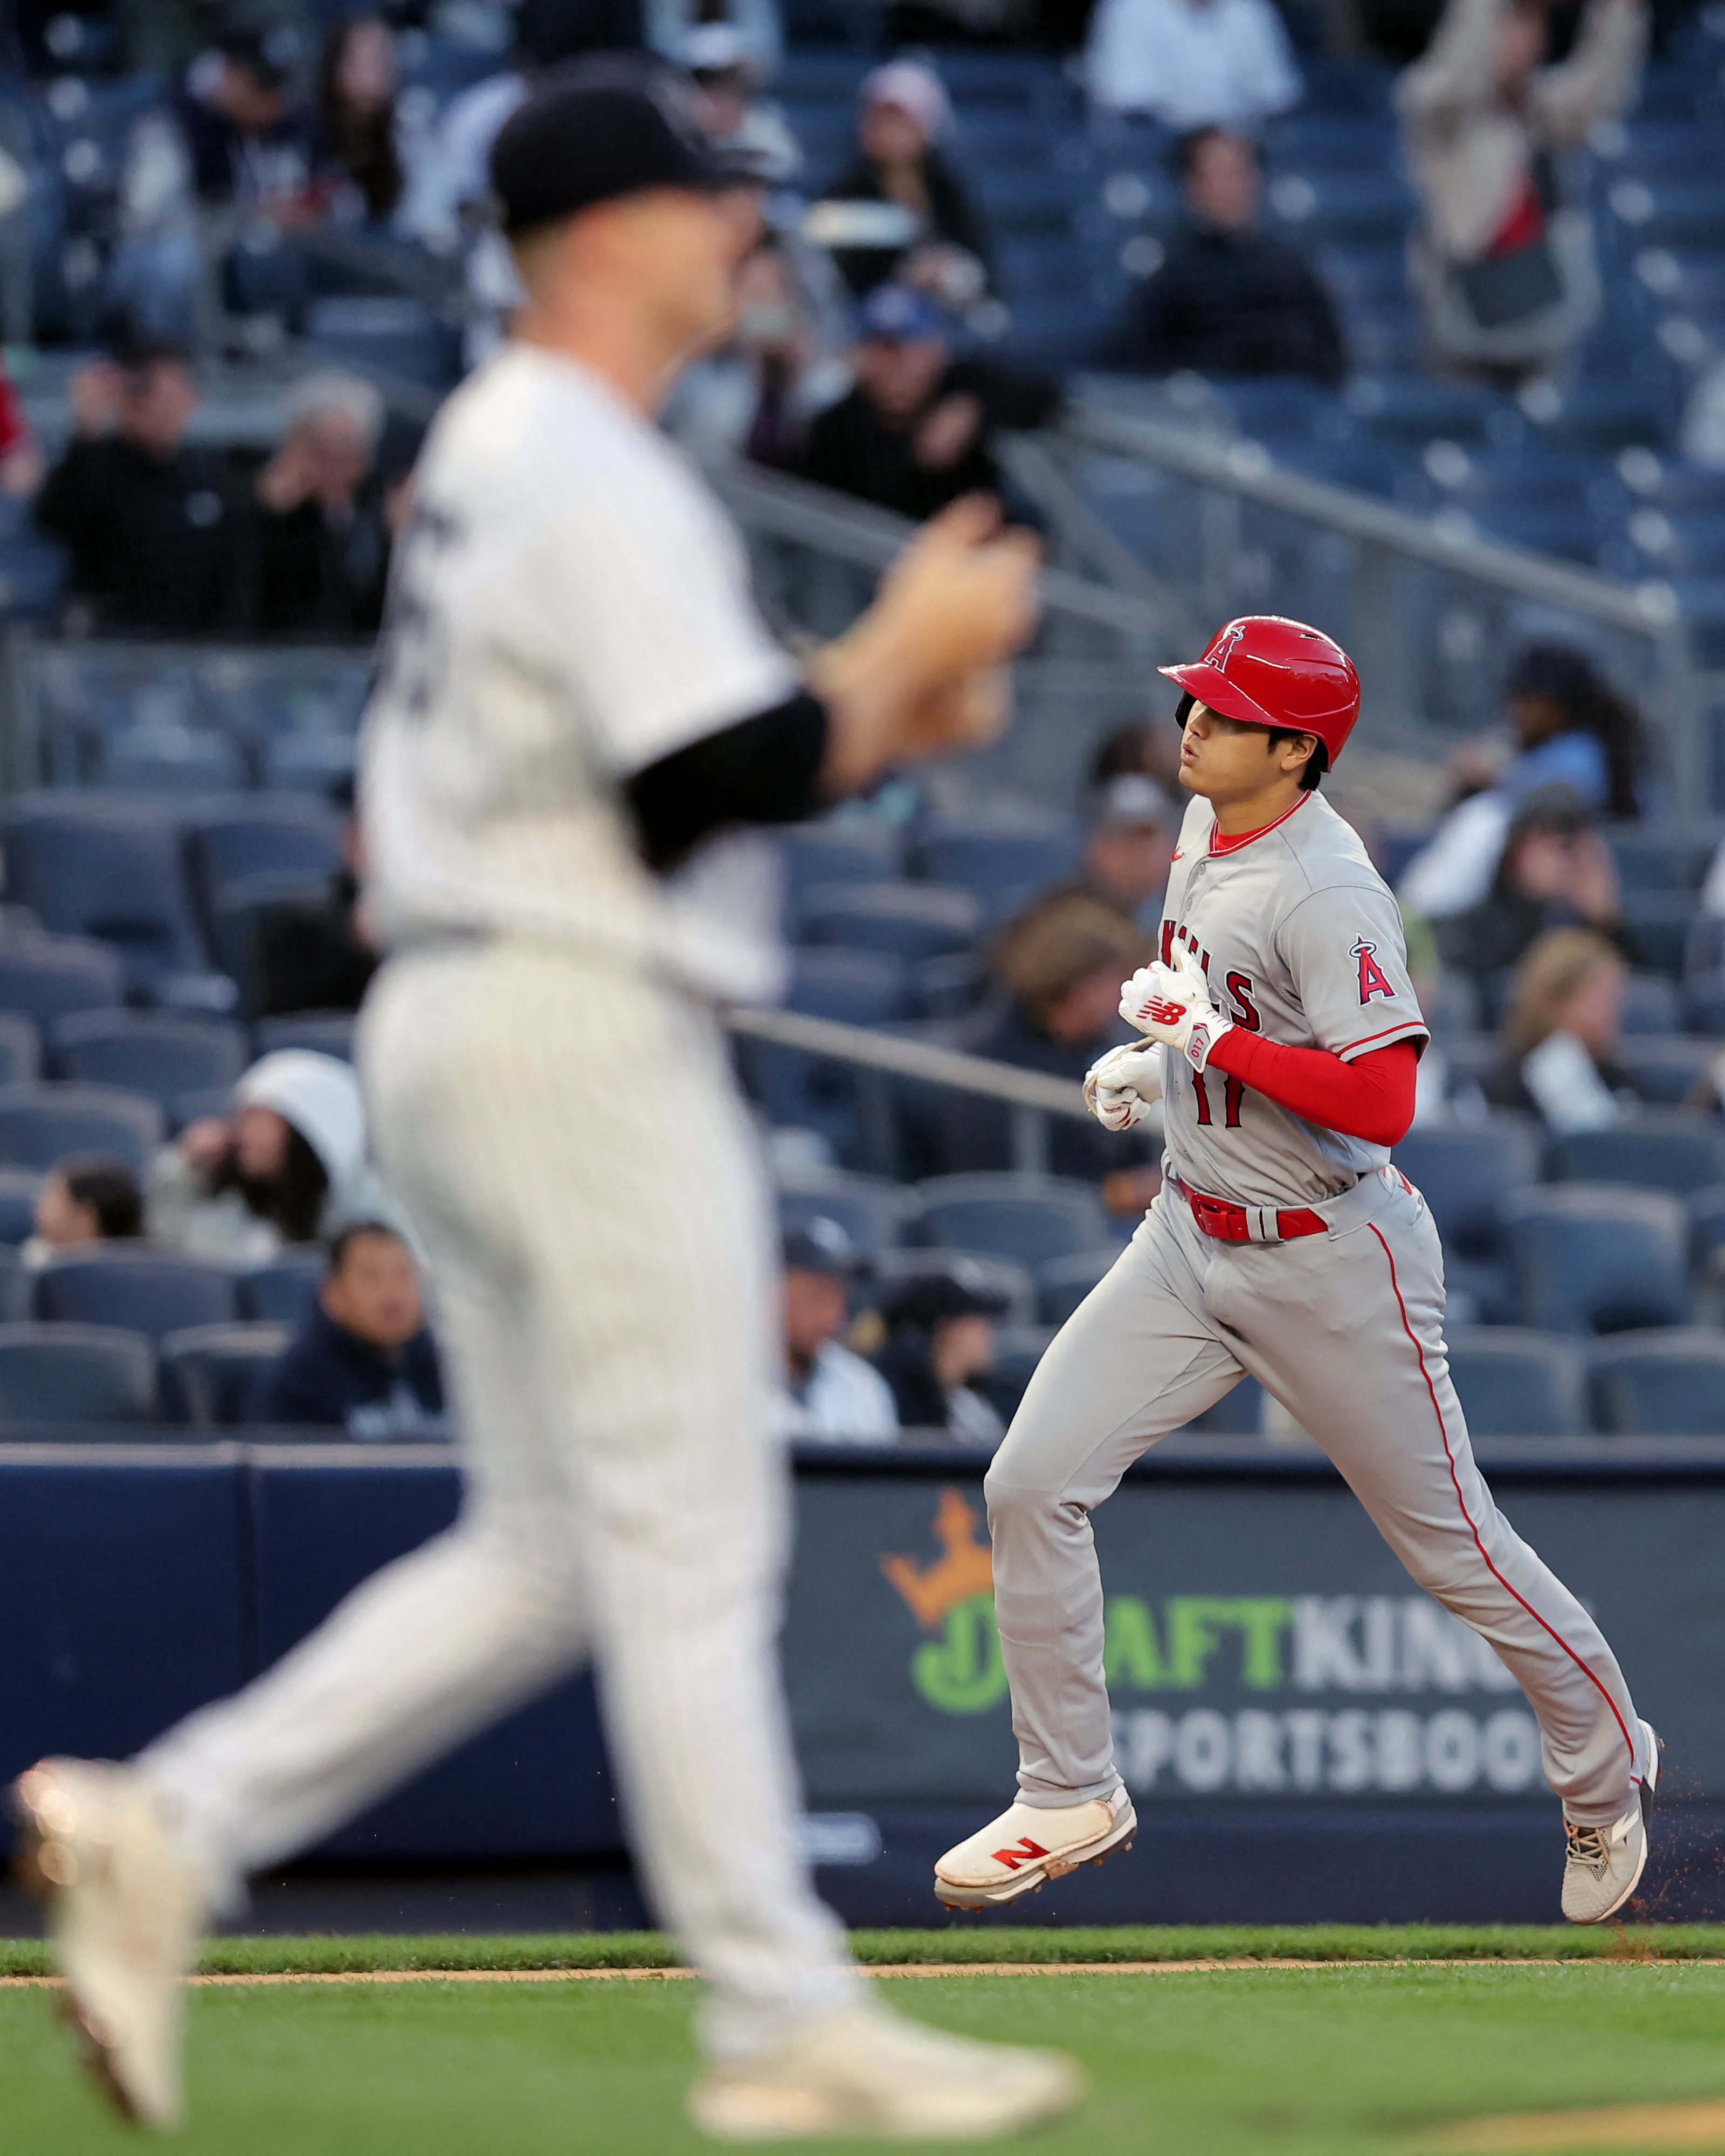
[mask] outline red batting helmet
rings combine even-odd
[[[1212,710],[1241,722],[1317,736],[1332,766],[1358,720],[1360,695],[1358,675],[1351,660],[1335,642],[1320,632],[1285,617],[1254,615],[1231,621],[1215,635],[1199,662],[1158,670]]]

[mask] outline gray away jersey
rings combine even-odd
[[[394,562],[380,680],[364,722],[362,783],[370,900],[386,941],[395,944],[472,930],[583,944],[711,997],[764,1000],[779,987],[776,861],[772,844],[753,834],[716,836],[674,876],[654,876],[640,862],[621,788],[646,765],[793,694],[798,673],[754,610],[742,546],[723,511],[679,452],[597,376],[569,357],[511,344],[477,372],[444,404],[418,465],[414,512]]]
[[[1213,1001],[1238,1025],[1284,1045],[1328,1050],[1346,1061],[1402,1040],[1425,1042],[1428,1033],[1409,979],[1402,924],[1395,902],[1353,829],[1314,791],[1277,824],[1225,855],[1209,851],[1215,820],[1209,802],[1194,798],[1184,818],[1166,896],[1159,955],[1171,964],[1177,943],[1185,943],[1203,963]],[[1165,1057],[1165,1129],[1168,1157],[1178,1175],[1195,1189],[1244,1204],[1294,1209],[1332,1196],[1387,1162],[1389,1148],[1334,1133],[1291,1113],[1215,1067],[1201,1075],[1173,1054]]]

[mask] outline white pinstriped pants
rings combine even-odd
[[[374,988],[362,1024],[361,1060],[380,1167],[427,1251],[467,1476],[458,1524],[363,1584],[312,1635],[236,1698],[201,1711],[147,1750],[139,1763],[172,1797],[218,1888],[309,1845],[470,1735],[593,1658],[632,1839],[657,1909],[715,1983],[704,2038],[716,2056],[742,2056],[854,1994],[839,1925],[814,1897],[796,1851],[797,1792],[777,1672],[776,1635],[788,1536],[788,1478],[764,1413],[774,1342],[768,1215],[747,1122],[711,1014],[660,985],[574,948],[519,942],[444,947],[393,960]]]

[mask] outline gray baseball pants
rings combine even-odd
[[[1475,1463],[1442,1342],[1443,1280],[1440,1241],[1422,1197],[1391,1170],[1313,1209],[1328,1223],[1327,1233],[1279,1244],[1231,1243],[1205,1237],[1178,1193],[1165,1188],[1117,1264],[1065,1325],[1041,1360],[986,1479],[998,1624],[1020,1752],[1020,1801],[1051,1808],[1107,1795],[1117,1784],[1103,1663],[1105,1606],[1090,1516],[1148,1446],[1209,1407],[1250,1373],[1323,1448],[1416,1582],[1487,1640],[1525,1691],[1542,1731],[1543,1769],[1568,1817],[1581,1825],[1609,1825],[1631,1807],[1648,1743],[1615,1657],[1593,1619],[1500,1514]]]

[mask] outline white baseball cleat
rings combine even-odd
[[[15,1861],[19,1877],[49,1912],[52,1957],[65,1983],[60,2010],[81,2035],[88,2064],[106,2094],[125,2116],[143,2125],[165,2129],[177,2124],[182,2112],[181,2061],[183,1976],[193,1957],[202,1912],[202,1897],[162,1819],[158,1799],[135,1770],[111,1763],[49,1758],[28,1771],[13,1788],[13,1804],[23,1829]]]
[[[947,1851],[936,1864],[935,1896],[945,1905],[959,1908],[981,1908],[1008,1903],[1086,1863],[1100,1863],[1115,1851],[1129,1849],[1137,1825],[1134,1810],[1123,1784],[1106,1798],[1049,1810],[1017,1803],[979,1832]]]
[[[902,2140],[963,2140],[986,2138],[1024,2130],[1060,2115],[1081,2099],[1085,2082],[1077,2064],[1060,2053],[962,2039],[907,2020],[870,1999],[824,2016],[765,2058],[714,2068],[691,2090],[687,2109],[696,2127],[721,2140],[776,2140],[830,2136]]]
[[[1647,1857],[1646,1816],[1654,1807],[1663,1745],[1656,1731],[1644,1720],[1641,1724],[1650,1744],[1650,1763],[1635,1806],[1609,1827],[1582,1826],[1566,1820],[1564,1825],[1568,1844],[1561,1894],[1562,1912],[1570,1922],[1584,1924],[1603,1922],[1623,1906],[1639,1884]]]

